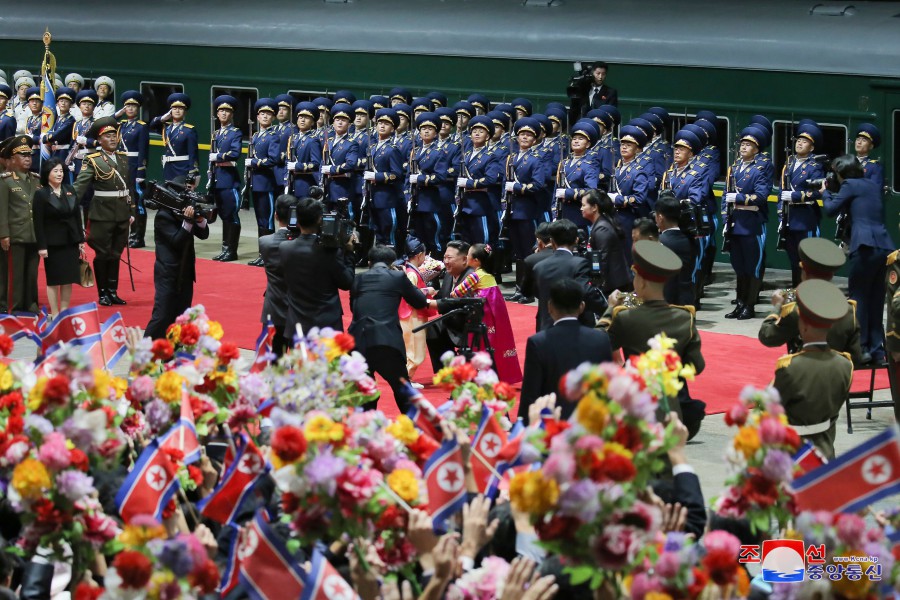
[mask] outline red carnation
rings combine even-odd
[[[7,430],[9,434],[16,435],[22,433],[24,426],[24,421],[22,417],[17,415],[13,415],[8,418],[7,423]]]
[[[773,506],[778,501],[779,495],[779,489],[777,484],[760,473],[758,469],[749,469],[750,476],[746,481],[742,490],[742,495],[748,504],[763,507]]]
[[[177,468],[179,464],[183,462],[184,456],[184,452],[178,448],[166,447],[161,449],[163,453],[167,455],[170,460],[169,464],[166,468],[172,475]]]
[[[224,364],[228,364],[233,360],[240,358],[240,352],[236,344],[229,342],[225,342],[220,345],[217,355],[219,360]]]
[[[159,360],[165,362],[171,359],[174,355],[174,346],[166,339],[158,339],[153,342],[151,349],[154,360]]]
[[[5,334],[0,334],[0,352],[4,356],[8,356],[12,351],[14,347],[14,342],[11,337]]]
[[[802,443],[802,440],[793,427],[788,426],[784,429],[786,429],[784,444],[790,447],[795,451],[799,449]]]
[[[505,381],[501,381],[494,385],[494,390],[497,397],[506,400],[512,399],[516,397],[516,392],[512,385]]]
[[[301,429],[294,426],[285,426],[276,430],[272,440],[272,450],[280,460],[286,463],[291,463],[302,457],[305,452],[307,445],[305,438]]]
[[[636,453],[643,448],[640,431],[636,426],[624,423],[620,423],[618,428],[612,440],[618,443],[629,450]]]
[[[477,376],[477,371],[475,367],[469,363],[465,363],[458,366],[453,369],[453,376],[454,380],[458,385],[472,380]]]
[[[214,562],[209,560],[196,567],[188,576],[189,583],[195,588],[197,588],[201,595],[211,594],[217,589],[221,576]]]
[[[204,476],[202,471],[197,467],[193,465],[188,465],[187,468],[188,474],[190,478],[197,486],[201,486],[203,484]]]
[[[32,504],[32,509],[35,516],[35,525],[41,528],[49,530],[55,530],[62,524],[71,520],[68,516],[58,509],[56,507],[52,501],[46,498],[41,498]]]
[[[688,586],[688,597],[693,598],[699,597],[708,584],[709,580],[707,573],[698,567],[692,568],[693,574],[693,583]]]
[[[712,580],[717,584],[721,586],[733,583],[739,564],[731,553],[716,551],[711,551],[706,554],[702,560],[702,564],[706,567]]]
[[[345,333],[339,333],[335,336],[334,340],[336,344],[339,348],[345,352],[349,352],[353,350],[355,346],[355,340],[353,336],[349,334]]]
[[[199,340],[200,334],[199,328],[194,323],[188,323],[181,326],[180,337],[180,342],[186,346],[192,346]]]
[[[74,596],[74,600],[96,600],[105,592],[104,588],[89,584],[81,581],[76,588]]]
[[[611,480],[618,482],[630,481],[636,476],[636,469],[633,462],[628,458],[617,453],[609,453],[602,462],[602,471]]]
[[[43,396],[47,403],[53,405],[65,405],[70,396],[70,382],[68,378],[60,374],[49,379],[44,387]]]
[[[80,471],[87,472],[89,468],[89,460],[86,454],[81,450],[77,448],[70,449],[70,465]]]
[[[286,492],[281,494],[281,505],[283,513],[288,514],[294,513],[296,511],[300,509],[299,499],[294,495],[290,493]]]
[[[18,391],[14,391],[0,397],[0,410],[6,409],[10,415],[20,416],[24,415],[25,409],[22,394]]]
[[[535,530],[541,541],[564,540],[571,539],[575,534],[582,523],[577,517],[554,515],[549,521],[541,521],[535,525]]]
[[[392,530],[405,531],[408,524],[408,515],[406,511],[395,505],[389,505],[376,523],[376,529],[381,531],[388,530]]]
[[[420,462],[424,464],[440,446],[440,445],[435,439],[428,435],[421,432],[416,441],[407,448],[415,455]]]
[[[113,561],[113,566],[121,579],[123,587],[133,589],[141,589],[148,583],[151,577],[153,566],[149,558],[142,553],[137,551],[126,550],[119,553]]]
[[[548,447],[555,436],[567,430],[572,425],[567,421],[563,421],[556,419],[547,419],[543,421],[545,430],[544,442]]]

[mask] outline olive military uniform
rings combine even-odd
[[[889,365],[889,375],[892,398],[894,402],[894,409],[895,417],[900,423],[900,359],[900,336],[900,249],[890,254],[887,258],[886,286],[887,319],[885,344],[887,352],[887,358]]]
[[[4,312],[22,311],[38,313],[37,280],[39,261],[32,217],[32,204],[34,192],[40,187],[38,175],[32,172],[17,172],[0,173],[0,239],[9,238],[10,244],[9,252],[0,250],[0,291],[0,309]],[[25,135],[12,138],[3,146],[2,155],[7,158],[21,149],[23,153],[31,154],[31,140]]]

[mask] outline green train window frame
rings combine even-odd
[[[250,142],[250,122],[253,117],[253,106],[259,98],[259,91],[257,87],[225,85],[218,84],[210,86],[209,106],[210,116],[210,131],[215,132],[218,126],[216,115],[212,105],[214,99],[220,95],[228,94],[237,97],[239,101],[239,107],[235,108],[233,116],[233,122],[235,126],[242,131],[244,143]],[[248,95],[253,98],[245,108],[242,98]],[[252,94],[245,94],[250,91]]]
[[[164,115],[168,108],[166,104],[166,100],[171,93],[184,93],[184,84],[177,82],[149,81],[140,81],[140,91],[144,99],[144,102],[141,108],[141,119],[149,123],[154,117]],[[154,132],[150,133],[151,138],[161,138],[161,134]],[[185,121],[190,122],[187,116]]]
[[[781,173],[786,161],[787,155],[793,153],[793,133],[798,121],[783,120],[773,120],[772,153],[772,159],[776,176],[776,181],[779,185]],[[817,122],[825,137],[825,147],[812,150],[814,155],[826,154],[831,159],[847,153],[849,147],[848,128],[847,124],[823,122]],[[843,149],[835,153],[831,145],[836,140],[843,140]],[[790,146],[786,145],[788,140],[784,136],[786,131],[791,131]]]

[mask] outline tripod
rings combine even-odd
[[[449,311],[436,318],[413,329],[413,333],[432,327],[450,317],[456,315],[465,315],[465,322],[461,330],[462,338],[457,351],[469,361],[476,351],[485,351],[490,355],[494,369],[496,370],[495,354],[488,337],[487,327],[484,323],[484,317],[483,302],[471,304],[467,304]]]

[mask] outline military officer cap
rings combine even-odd
[[[76,73],[69,73],[65,79],[65,83],[67,86],[74,82],[78,83],[79,87],[82,88],[84,87],[84,78],[80,74]]]
[[[184,108],[185,110],[189,110],[191,106],[191,102],[190,97],[183,93],[172,93],[167,99],[167,103],[169,106],[169,108]]]
[[[759,148],[766,146],[767,135],[763,129],[755,126],[750,126],[745,128],[741,131],[740,138],[741,141],[748,141],[754,144]]]
[[[0,78],[1,78],[5,81],[7,78],[5,71],[2,69],[0,69]]]
[[[715,144],[718,138],[715,123],[704,118],[700,118],[695,121],[694,125],[701,128],[706,132],[707,140],[707,144]]]
[[[442,92],[432,91],[425,95],[427,98],[431,100],[435,108],[446,107],[448,103],[447,97]]]
[[[3,98],[9,99],[12,95],[12,90],[7,84],[3,83],[0,86],[0,96],[5,97]]]
[[[516,98],[511,102],[513,110],[520,110],[524,112],[526,116],[531,116],[533,112],[533,108],[532,104],[528,99],[524,98]]]
[[[682,265],[681,259],[671,250],[658,241],[640,240],[633,245],[633,271],[644,279],[652,282],[663,283],[680,272]]]
[[[412,101],[412,95],[409,90],[401,87],[395,87],[390,90],[389,95],[391,101],[398,99],[402,101],[402,103],[409,105]]]
[[[693,124],[687,124],[681,129],[690,132],[697,136],[701,143],[701,148],[709,144],[710,140],[708,132],[702,127],[695,123]]]
[[[636,127],[642,131],[646,137],[647,140],[651,139],[656,131],[656,129],[652,123],[646,119],[642,117],[632,119],[629,123],[629,125]]]
[[[810,124],[799,125],[797,129],[797,138],[804,138],[812,142],[814,148],[822,148],[824,140],[823,134],[821,130],[818,126]]]
[[[142,94],[136,90],[128,90],[121,94],[121,102],[123,106],[132,105],[141,106],[144,102]],[[231,96],[219,96],[214,103],[218,110],[218,103],[221,98],[228,98],[232,103],[231,110],[237,104],[237,100]]]
[[[15,79],[15,86],[17,90],[26,85],[29,88],[35,87],[35,83],[34,79],[30,76],[22,76]]]
[[[531,117],[538,121],[545,136],[552,134],[552,123],[550,119],[546,115],[538,113],[534,113]]]
[[[276,96],[275,98],[278,108],[285,107],[289,109],[289,112],[292,112],[294,107],[295,101],[294,97],[289,94],[284,93]]]
[[[216,111],[223,109],[230,110],[233,112],[238,104],[238,100],[234,97],[230,95],[221,95],[216,97],[213,103],[214,109]],[[141,102],[131,99],[126,100],[125,96],[129,93],[127,92],[123,96],[123,103],[127,104],[131,102],[139,104]]]
[[[103,117],[94,121],[89,132],[89,137],[96,139],[99,139],[102,135],[111,131],[116,132],[118,131],[118,123],[115,118],[111,116]]]
[[[592,120],[600,121],[608,131],[613,128],[614,120],[612,115],[602,109],[592,109],[586,113],[586,117]]]
[[[489,99],[485,95],[477,93],[473,93],[468,97],[467,101],[471,103],[474,107],[479,108],[486,113],[491,110],[491,104]]]
[[[670,127],[672,119],[670,115],[667,110],[661,107],[656,106],[649,108],[647,112],[657,115],[663,122],[666,127]]]
[[[604,111],[610,115],[613,119],[614,123],[617,125],[621,123],[621,114],[617,107],[613,105],[607,104],[601,106],[600,109]]]
[[[399,113],[392,108],[387,107],[379,109],[376,113],[376,122],[380,122],[383,121],[388,122],[395,128],[399,126],[400,122]]]
[[[801,240],[798,248],[800,259],[800,266],[809,276],[818,279],[831,280],[836,272],[846,263],[846,257],[843,251],[833,242],[825,238],[817,237],[812,237]]]
[[[596,140],[599,140],[601,133],[600,127],[598,123],[594,120],[589,118],[583,118],[578,120],[574,125],[586,125],[594,132]]]
[[[502,127],[505,131],[509,131],[509,124],[510,120],[508,115],[500,111],[494,111],[489,112],[484,116],[490,118],[496,129],[497,126]]]
[[[449,107],[439,107],[434,111],[440,120],[440,121],[448,123],[452,125],[455,123],[455,113],[453,109]]]
[[[596,129],[592,128],[590,124],[586,122],[581,121],[574,124],[571,130],[571,134],[573,138],[577,135],[585,137],[588,141],[590,146],[596,143],[598,138]]]
[[[476,111],[475,106],[471,103],[467,101],[460,101],[455,104],[453,108],[455,114],[458,115],[461,113],[469,117],[470,119],[476,115]]]
[[[416,98],[411,105],[412,110],[414,113],[420,111],[430,112],[434,110],[434,106],[431,99],[422,97],[424,98]]]
[[[352,103],[351,107],[354,114],[363,114],[369,117],[372,115],[372,105],[370,101],[362,99],[363,100],[358,100]]]
[[[773,129],[771,121],[766,117],[762,115],[757,114],[750,117],[749,125],[758,125],[767,132],[770,137],[772,135]]]
[[[334,105],[334,101],[329,98],[325,97],[318,97],[312,101],[317,107],[320,111],[325,110],[330,110],[333,105]]]
[[[406,116],[407,120],[411,120],[412,116],[412,108],[408,104],[404,103],[400,103],[391,107],[398,113],[398,117],[400,115]]]
[[[696,120],[704,119],[714,124],[717,122],[717,115],[713,111],[707,110],[698,110],[695,116]]]
[[[274,98],[265,97],[257,100],[254,105],[254,114],[258,114],[260,112],[266,111],[270,112],[274,114],[277,112],[277,104]]]
[[[507,116],[510,121],[512,120],[515,112],[512,104],[508,103],[502,103],[497,105],[494,109],[495,111],[499,111],[503,113]]]
[[[559,102],[548,102],[545,108],[544,113],[549,115],[551,109],[560,109],[566,111],[565,105]]]
[[[58,90],[63,87],[64,87],[63,80],[57,75],[55,76],[54,77],[54,90]]]
[[[33,79],[33,75],[29,70],[21,69],[14,72],[13,77],[13,81],[17,81],[21,78],[25,77]]]
[[[545,113],[550,120],[555,122],[558,124],[561,131],[565,129],[567,124],[567,112],[565,109],[554,106],[547,109]]]
[[[440,117],[434,112],[424,112],[417,115],[415,119],[415,124],[417,129],[427,126],[433,127],[437,130],[440,130]]]
[[[29,101],[33,99],[37,99],[43,101],[43,98],[41,94],[40,88],[36,86],[32,86],[27,89],[25,96],[26,101]]]
[[[689,149],[693,154],[697,154],[702,149],[703,144],[700,138],[694,133],[686,129],[682,129],[677,132],[675,136],[675,140],[673,146],[680,146]]]
[[[809,118],[803,118],[805,119],[800,119],[797,123],[798,128],[799,127],[805,125],[812,125],[816,127],[819,127],[818,123],[814,120]]]
[[[642,148],[647,144],[648,136],[643,129],[633,125],[624,125],[620,131],[620,142],[630,142],[635,144],[639,147]]]
[[[111,91],[115,88],[114,80],[107,76],[99,76],[94,82],[93,88],[98,91],[100,85],[108,85]]]
[[[349,120],[353,120],[353,110],[350,104],[344,103],[335,103],[330,110],[331,118],[335,119],[339,117],[345,118]]]
[[[642,114],[639,118],[648,122],[652,127],[654,133],[661,133],[664,129],[665,124],[662,118],[658,115],[651,112],[647,112]],[[632,122],[636,121],[633,118]]]
[[[370,101],[374,110],[378,110],[384,108],[390,107],[390,100],[387,96],[381,95],[374,95],[370,97]]]
[[[7,81],[4,77],[0,77],[0,84],[7,85]]]
[[[532,117],[523,117],[516,121],[514,128],[516,136],[522,132],[530,132],[537,137],[541,131],[542,127],[539,121]]]
[[[494,121],[487,115],[478,115],[471,118],[468,125],[468,130],[470,131],[477,127],[484,128],[488,133],[488,137],[493,136],[495,129]]]
[[[84,89],[79,92],[76,97],[76,102],[79,104],[84,101],[88,101],[93,104],[97,104],[98,98],[97,93],[91,89]]]
[[[3,143],[2,152],[0,152],[0,156],[3,158],[11,158],[13,154],[26,154],[30,156],[32,153],[32,147],[33,141],[30,136],[22,134],[10,137]]]
[[[319,107],[313,102],[299,102],[295,107],[293,112],[295,121],[299,116],[304,115],[313,119],[317,119],[319,115]]]
[[[351,91],[347,90],[340,90],[335,92],[334,97],[334,104],[345,104],[352,105],[357,99],[355,95]]]
[[[870,123],[863,123],[858,126],[856,137],[862,136],[870,140],[874,147],[876,148],[880,145],[881,137],[879,129],[874,125]]]
[[[813,279],[802,282],[797,288],[796,295],[800,318],[809,325],[816,328],[827,328],[847,314],[847,300],[839,288],[830,282],[817,279]]]
[[[70,88],[66,87],[61,87],[56,90],[55,97],[57,101],[64,98],[69,100],[72,103],[77,95],[75,91]]]

